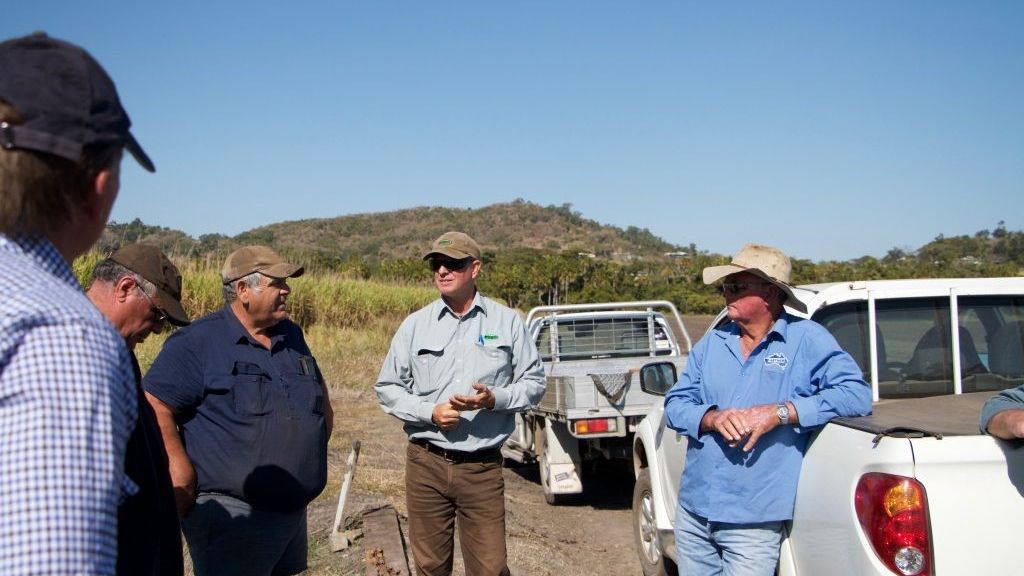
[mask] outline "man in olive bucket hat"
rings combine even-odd
[[[853,359],[820,324],[785,312],[783,305],[804,313],[807,307],[796,297],[790,284],[791,260],[778,248],[748,243],[727,265],[704,268],[703,279],[707,285],[718,283],[726,302],[728,321],[710,332],[695,345],[680,379],[665,397],[665,413],[668,426],[689,438],[674,527],[679,573],[772,575],[778,560],[783,523],[792,517],[799,472],[810,434],[834,417],[865,415],[871,411],[871,390]]]

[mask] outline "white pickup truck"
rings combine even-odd
[[[1024,563],[1016,550],[1024,534],[1024,445],[979,434],[978,421],[981,404],[998,390],[1024,385],[1024,278],[940,279],[850,282],[802,286],[795,293],[807,306],[807,315],[827,328],[859,364],[872,387],[875,403],[871,417],[836,419],[819,430],[808,448],[801,472],[793,521],[787,524],[778,569],[779,576],[857,575],[1022,574]],[[637,428],[633,449],[636,478],[633,501],[634,532],[643,574],[675,574],[673,524],[687,439],[666,427],[662,406],[656,406]],[[651,362],[641,370],[641,385],[646,392],[664,394],[676,379],[676,366]],[[722,313],[713,325],[726,321]]]

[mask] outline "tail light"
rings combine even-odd
[[[932,557],[928,528],[929,524],[927,500],[924,488],[917,480],[901,476],[879,473],[870,473],[861,477],[855,492],[855,505],[858,518],[862,528],[882,562],[897,574],[908,576],[927,575],[932,574]]]
[[[574,422],[574,430],[577,435],[581,435],[611,433],[617,432],[617,422],[615,418],[600,418],[598,419],[592,419],[578,420]]]

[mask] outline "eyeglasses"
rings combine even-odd
[[[432,271],[437,272],[443,265],[449,272],[454,272],[461,271],[473,262],[473,258],[467,258],[459,260],[440,258],[430,259],[429,264]]]
[[[753,281],[751,282],[724,282],[718,289],[719,293],[739,294],[747,291],[767,284],[766,282]]]
[[[157,306],[150,296],[143,290],[141,286],[137,285],[138,291],[143,295],[150,305],[150,312],[157,317],[157,322],[165,324],[169,324],[167,314],[161,307]]]

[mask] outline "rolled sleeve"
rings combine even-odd
[[[1024,409],[1024,385],[1014,388],[1001,391],[986,401],[982,408],[979,421],[979,427],[982,433],[987,434],[988,425],[993,417],[1001,412],[1009,410],[1017,410]]]
[[[822,358],[812,370],[811,380],[816,393],[805,397],[796,396],[789,398],[796,409],[799,419],[798,431],[806,432],[822,425],[836,417],[850,417],[870,414],[872,398],[871,389],[864,379],[861,371],[851,356],[840,348],[827,333],[823,337],[811,342],[811,355]],[[829,346],[830,340],[834,346]]]

